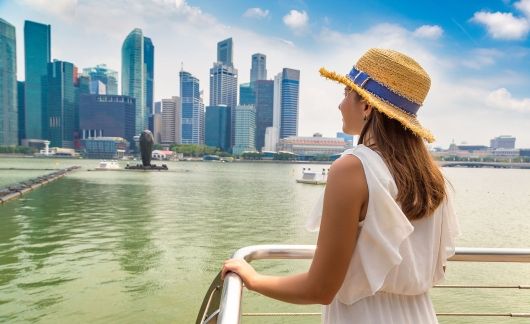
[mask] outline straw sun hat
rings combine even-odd
[[[430,143],[436,140],[429,130],[423,127],[416,118],[416,113],[422,105],[430,87],[430,78],[426,72],[415,60],[397,51],[385,49],[369,49],[358,61],[347,76],[321,68],[320,72],[321,76],[341,83],[353,89],[373,107],[390,118],[398,121],[407,129]]]

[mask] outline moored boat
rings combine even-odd
[[[312,171],[311,168],[303,168],[302,173],[302,177],[296,180],[298,183],[313,184],[319,185],[322,184],[326,184],[327,182],[327,175],[329,171],[329,169],[327,169],[323,168],[322,171]]]
[[[121,169],[119,165],[116,161],[101,161],[98,166],[95,170],[102,170],[100,171],[109,170],[117,170]]]

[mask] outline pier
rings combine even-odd
[[[60,169],[48,174],[31,179],[19,182],[9,186],[5,188],[0,189],[0,204],[3,204],[9,201],[19,197],[24,194],[41,186],[48,183],[58,179],[70,172],[80,168],[80,166],[73,166],[68,168]],[[9,168],[12,170],[21,170],[23,169]]]
[[[457,167],[480,168],[493,168],[514,169],[530,169],[530,163],[518,163],[496,162],[486,162],[464,161],[437,161],[441,167]]]

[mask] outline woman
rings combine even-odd
[[[304,273],[284,277],[260,275],[246,261],[233,259],[225,261],[222,276],[231,271],[239,275],[247,288],[275,299],[298,304],[323,304],[323,323],[437,323],[436,316],[428,292],[433,285],[443,279],[447,258],[454,254],[454,241],[458,231],[458,225],[444,177],[427,150],[424,141],[433,142],[434,136],[417,121],[416,114],[430,89],[430,78],[420,65],[408,56],[392,50],[370,49],[360,59],[348,75],[343,76],[322,68],[321,75],[344,84],[344,98],[339,106],[343,119],[343,132],[354,135],[360,135],[357,148],[347,151],[331,166],[320,212],[311,221],[314,229],[319,229],[316,251],[309,270]]]

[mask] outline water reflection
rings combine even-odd
[[[303,231],[304,220],[324,187],[294,183],[303,166],[284,164],[169,163],[171,172],[76,172],[0,207],[0,322],[170,322],[185,323],[193,321],[206,289],[220,267],[222,260],[242,246],[268,243],[313,244],[317,235]],[[459,245],[486,246],[528,246],[527,236],[530,226],[526,219],[526,210],[530,209],[530,172],[523,170],[480,170],[454,169],[447,174],[457,189],[457,209],[460,213],[463,233]],[[528,306],[529,292],[499,292],[494,295],[488,292],[433,291],[435,305],[441,311],[453,311],[455,302],[465,311],[479,304],[479,309],[493,307],[518,310]],[[450,283],[475,281],[527,284],[524,279],[530,276],[530,267],[526,265],[504,267],[456,264],[450,266]],[[244,306],[249,311],[299,311],[303,309],[269,301],[249,293]],[[308,262],[258,261],[255,266],[268,273],[283,273],[307,270]],[[319,323],[319,318],[300,318],[288,323]],[[24,161],[24,167],[35,167],[44,161]],[[268,319],[244,319],[250,323],[264,323],[272,321]],[[73,161],[88,167],[94,167],[95,161]],[[311,306],[303,311],[318,311],[319,307]]]

